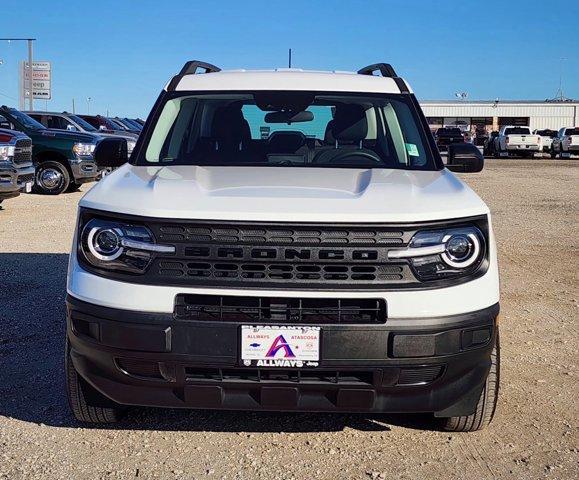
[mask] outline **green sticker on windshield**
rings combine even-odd
[[[408,155],[417,157],[419,156],[419,152],[417,146],[414,144],[409,143],[405,143],[405,145]]]

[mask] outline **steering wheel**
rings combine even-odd
[[[370,160],[374,163],[382,163],[382,161],[376,154],[365,151],[359,150],[343,150],[343,151],[323,162],[329,164],[337,163],[341,163],[345,158],[353,157],[357,157],[367,159],[365,160]]]

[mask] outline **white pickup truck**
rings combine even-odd
[[[542,145],[541,136],[532,134],[529,127],[521,126],[503,126],[500,130],[499,135],[495,140],[495,155],[498,157],[521,156],[533,156],[541,151]]]
[[[553,138],[552,149],[552,157],[556,156],[557,154],[562,158],[568,158],[572,155],[579,155],[579,127],[563,127],[558,132],[557,137]]]
[[[554,158],[554,155],[552,149],[552,145],[553,139],[557,137],[558,132],[554,130],[546,129],[541,130],[534,130],[533,134],[541,136],[542,147],[541,152],[549,154]]]

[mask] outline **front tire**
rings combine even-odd
[[[475,411],[472,415],[452,417],[445,419],[443,429],[447,431],[458,432],[470,432],[480,430],[489,425],[493,418],[495,413],[498,399],[500,372],[500,354],[499,333],[497,328],[495,345],[491,354],[491,366]]]
[[[114,423],[120,420],[124,410],[122,406],[116,404],[102,395],[86,382],[77,372],[74,367],[70,357],[70,345],[68,339],[66,340],[65,355],[66,391],[70,408],[75,418],[79,421],[84,423],[103,424]]]
[[[36,171],[35,184],[35,189],[38,193],[50,195],[58,195],[64,192],[69,188],[70,182],[70,175],[65,165],[56,161],[47,161],[39,164]]]

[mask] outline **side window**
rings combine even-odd
[[[4,116],[0,115],[0,128],[10,129],[14,130],[15,129],[13,124],[7,119]]]
[[[267,139],[272,132],[279,131],[298,131],[309,137],[323,140],[325,133],[327,124],[332,120],[332,112],[330,106],[312,106],[306,109],[314,114],[314,120],[307,122],[294,123],[289,125],[276,123],[274,124],[264,122],[266,113],[254,105],[243,105],[242,110],[243,116],[249,125],[252,139]]]

